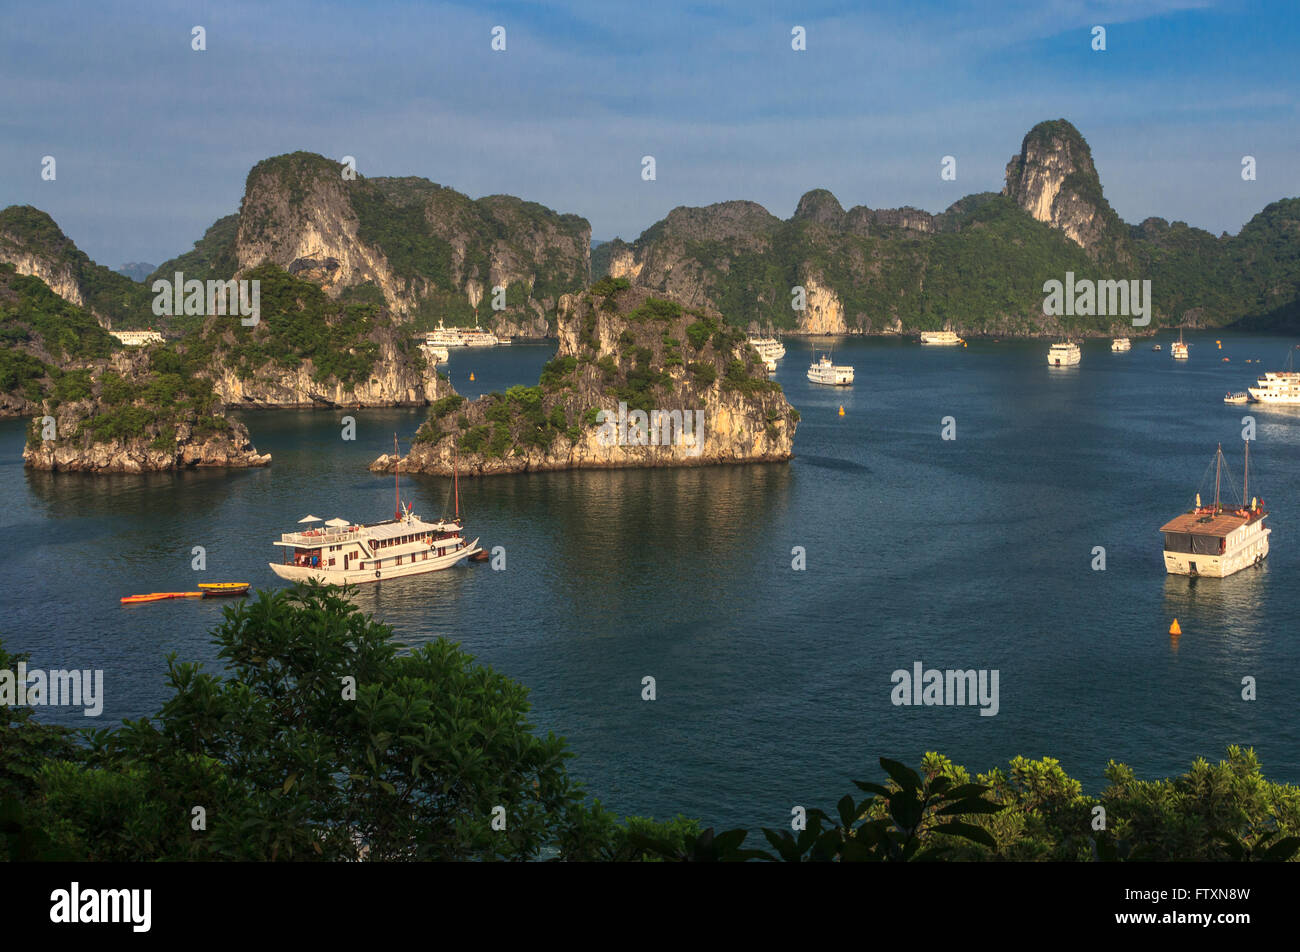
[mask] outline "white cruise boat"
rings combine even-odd
[[[920,342],[924,345],[944,345],[951,346],[965,343],[963,339],[953,331],[947,330],[942,331],[923,331],[920,335]]]
[[[394,519],[371,524],[351,524],[342,519],[332,519],[321,526],[283,534],[274,544],[284,550],[283,563],[268,563],[271,570],[279,577],[295,582],[309,580],[338,585],[367,583],[443,570],[481,551],[477,539],[466,543],[459,514],[458,475],[455,480],[457,513],[454,518],[425,521],[413,513],[410,506],[401,504],[399,489]],[[322,520],[310,515],[298,522],[315,523]]]
[[[475,328],[462,328],[458,327],[446,328],[440,319],[438,328],[426,335],[426,343],[431,346],[443,348],[496,346],[503,341],[490,331],[479,328],[476,321]]]
[[[777,338],[754,338],[750,337],[749,342],[765,360],[770,359],[774,361],[783,358],[786,352],[784,345]]]
[[[1112,340],[1111,348],[1113,352],[1123,352],[1131,350],[1131,340],[1127,337],[1117,337]]]
[[[762,357],[765,368],[768,374],[774,374],[777,369],[777,359],[770,357]]]
[[[1219,491],[1223,458],[1221,446],[1216,453],[1215,499],[1213,506],[1202,506],[1199,493],[1192,509],[1176,517],[1160,528],[1164,538],[1164,558],[1168,574],[1197,576],[1226,577],[1252,565],[1260,565],[1269,552],[1270,529],[1263,524],[1268,515],[1260,500],[1252,498],[1247,505],[1249,441],[1247,441],[1242,500],[1240,505],[1220,504]]]
[[[1051,345],[1047,358],[1048,366],[1058,367],[1078,365],[1081,361],[1081,352],[1079,346],[1072,340]]]
[[[845,365],[834,365],[830,357],[824,355],[810,366],[807,376],[810,381],[815,383],[836,386],[846,386],[852,384],[854,380],[854,367]]]
[[[1173,359],[1179,359],[1184,360],[1189,359],[1189,352],[1188,345],[1184,342],[1182,332],[1180,328],[1180,336],[1179,340],[1171,343],[1171,355]]]
[[[1249,395],[1259,403],[1281,405],[1300,405],[1300,372],[1293,370],[1295,347],[1288,355],[1287,370],[1274,373],[1267,372],[1257,379],[1256,386],[1247,388]]]
[[[1266,404],[1274,404],[1293,405],[1300,404],[1300,372],[1266,373],[1258,379],[1256,386],[1248,388],[1249,395],[1258,402]]]

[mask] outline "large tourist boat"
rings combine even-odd
[[[1171,355],[1173,359],[1179,359],[1184,360],[1189,359],[1189,352],[1188,345],[1184,342],[1181,328],[1179,340],[1171,343]]]
[[[758,352],[765,362],[779,360],[785,356],[786,349],[779,339],[769,337],[765,338],[756,338],[750,337],[749,342]]]
[[[852,384],[854,380],[854,367],[846,365],[834,365],[832,359],[826,355],[822,355],[819,360],[810,365],[807,375],[808,379],[814,383],[836,386],[846,386]]]
[[[958,345],[965,343],[961,337],[951,330],[945,330],[943,331],[923,331],[920,335],[920,342],[924,345],[945,345],[949,346]]]
[[[433,347],[453,348],[458,347],[474,347],[495,346],[510,342],[501,338],[492,332],[478,327],[476,318],[475,328],[464,328],[458,327],[446,328],[440,319],[438,328],[426,335],[426,343]]]
[[[400,500],[400,478],[395,468],[396,507],[393,519],[369,524],[352,524],[342,519],[321,520],[311,514],[298,522],[308,524],[323,523],[319,526],[283,534],[274,544],[284,550],[283,563],[268,563],[277,576],[292,581],[312,580],[339,585],[368,583],[446,569],[483,550],[478,546],[479,538],[466,543],[459,511],[458,472],[454,477],[455,517],[429,521],[422,519]]]
[[[1300,372],[1294,371],[1294,359],[1295,347],[1289,353],[1286,370],[1273,373],[1267,372],[1257,379],[1257,386],[1248,388],[1249,393],[1257,402],[1265,404],[1300,405]]]
[[[1131,340],[1127,337],[1117,337],[1112,340],[1111,348],[1113,352],[1122,352],[1131,350]]]
[[[1067,341],[1054,344],[1050,347],[1047,357],[1048,366],[1058,367],[1078,365],[1081,361],[1081,352],[1078,344],[1073,341]]]
[[[1263,524],[1268,515],[1261,501],[1248,496],[1249,461],[1249,441],[1246,441],[1242,502],[1237,505],[1223,505],[1219,498],[1224,459],[1221,447],[1215,452],[1215,495],[1213,505],[1203,506],[1198,492],[1194,507],[1160,527],[1164,537],[1164,557],[1167,573],[1194,576],[1226,577],[1252,565],[1260,565],[1268,554],[1270,529]]]

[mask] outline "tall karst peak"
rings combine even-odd
[[[1038,123],[1024,137],[1020,152],[1007,163],[1005,185],[1002,194],[1009,197],[1036,219],[1060,230],[1091,254],[1095,254],[1120,222],[1104,196],[1089,146],[1077,129],[1064,118]]]
[[[835,230],[844,226],[845,210],[835,196],[828,189],[817,188],[807,192],[801,197],[793,216],[795,220],[808,220]]]
[[[332,297],[355,285],[374,283],[397,314],[425,320],[446,318],[449,324],[473,322],[482,303],[482,320],[507,336],[544,334],[554,319],[560,295],[581,289],[589,279],[590,228],[585,219],[503,194],[476,199],[423,178],[347,176],[343,165],[314,153],[298,152],[260,161],[248,175],[233,253],[240,272],[268,261],[322,287]]]

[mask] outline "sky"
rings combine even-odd
[[[677,206],[748,198],[786,219],[805,191],[828,187],[846,208],[915,206],[938,213],[965,194],[1002,189],[1005,167],[1031,126],[1045,119],[1068,118],[1088,140],[1108,199],[1126,222],[1157,216],[1232,234],[1272,200],[1300,195],[1300,10],[1297,3],[1232,0],[1007,0],[675,3],[668,0],[548,0],[544,2],[178,3],[47,1],[0,10],[0,207],[26,203],[45,210],[94,260],[112,267],[139,260],[157,264],[189,249],[213,221],[238,209],[248,169],[265,157],[298,150],[355,158],[362,175],[418,175],[476,197],[504,192],[587,218],[596,239],[634,238]],[[1241,179],[1244,155],[1256,157],[1256,180]],[[955,156],[956,180],[940,179],[941,161]],[[1106,50],[1092,50],[1094,26],[1105,27]],[[205,28],[206,50],[191,49],[195,25]],[[55,180],[42,179],[43,157],[55,157]],[[492,50],[493,28],[505,27],[505,50]],[[796,26],[805,29],[806,50],[791,49]],[[646,155],[655,157],[655,180],[641,177]]]

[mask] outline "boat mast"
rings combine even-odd
[[[1245,440],[1245,465],[1243,478],[1242,507],[1248,506],[1247,500],[1249,499],[1248,490],[1249,451],[1249,440]]]
[[[1216,475],[1214,508],[1216,513],[1220,510],[1220,470],[1223,457],[1222,456],[1221,444],[1219,444],[1216,455]]]
[[[395,432],[394,437],[394,460],[395,482],[395,521],[400,519],[400,458],[399,454],[397,434]]]
[[[459,513],[458,471],[458,445],[454,445],[454,485],[455,507],[455,517],[458,522],[460,518]]]

